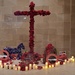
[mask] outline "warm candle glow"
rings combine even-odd
[[[13,68],[12,67],[11,63],[9,66],[9,69]]]
[[[2,69],[3,67],[3,65],[0,66]]]
[[[28,66],[27,67],[26,65],[25,70],[28,71]]]
[[[15,67],[17,66],[13,65],[13,69],[15,69]]]
[[[6,67],[6,63],[4,63],[4,69]]]
[[[20,71],[21,67],[19,65],[18,67],[18,71]]]
[[[52,69],[54,67],[53,63],[52,65]]]
[[[60,61],[56,62],[56,63],[58,67],[60,65]]]
[[[60,64],[57,62],[56,61],[55,66],[58,66]]]
[[[75,60],[73,55],[70,59],[69,57],[69,61],[71,62],[74,62]]]
[[[51,68],[51,65],[49,65],[49,68]]]
[[[29,70],[33,69],[32,68],[32,64],[29,64]]]
[[[59,60],[57,63],[60,65],[60,64]]]
[[[38,69],[38,66],[36,64],[35,69]]]
[[[63,66],[64,65],[67,63],[63,62]]]
[[[7,64],[5,68],[8,69],[8,65]]]
[[[36,65],[37,64],[33,64],[33,69],[35,69]]]
[[[48,69],[48,66],[45,66],[45,69]]]
[[[1,63],[2,63],[1,59],[0,62]]]
[[[68,61],[71,62],[71,58],[69,58]]]
[[[0,67],[2,64],[3,63],[0,63]]]
[[[67,62],[66,58],[65,60],[65,64]]]
[[[48,66],[48,62],[46,62],[45,65]]]
[[[75,60],[73,59],[72,60],[73,63]]]
[[[2,63],[1,59],[0,62],[0,66],[1,68]]]
[[[70,57],[73,59],[74,59],[74,56]]]
[[[14,70],[17,70],[17,66],[15,66]]]

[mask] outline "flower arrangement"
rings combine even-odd
[[[20,62],[19,65],[21,68],[20,70],[22,71],[26,71],[25,70],[26,63],[24,62]]]
[[[37,53],[35,53],[26,52],[22,55],[21,60],[26,62],[27,64],[31,63],[35,63],[38,64],[39,59],[40,61],[41,55]]]

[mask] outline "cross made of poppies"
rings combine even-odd
[[[39,10],[38,11],[34,10],[35,5],[32,1],[29,6],[30,10],[31,11],[18,11],[14,12],[14,15],[18,16],[22,15],[26,16],[24,15],[30,16],[30,27],[29,34],[30,32],[29,37],[29,44],[30,52],[33,53],[34,51],[34,16],[40,15],[45,16],[46,15],[50,15],[50,12],[49,11]]]

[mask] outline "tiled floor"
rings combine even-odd
[[[68,63],[70,64],[63,65],[56,67],[46,70],[36,70],[26,71],[28,72],[24,71],[16,71],[12,70],[0,69],[0,75],[75,75],[75,63]]]

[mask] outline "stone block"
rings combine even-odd
[[[0,7],[4,6],[4,0],[0,0]]]
[[[12,14],[5,14],[4,17],[4,22],[16,22],[16,17]]]

